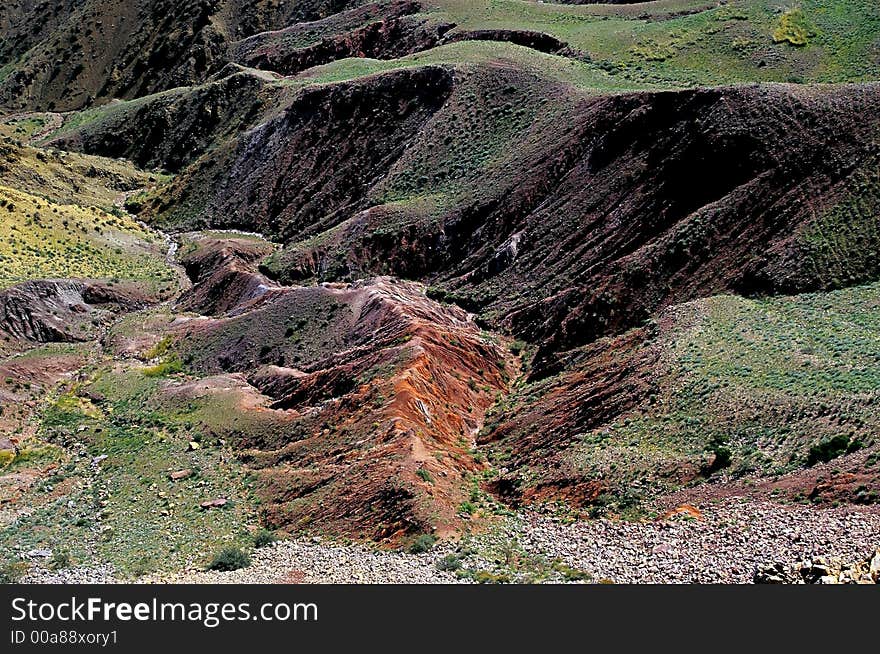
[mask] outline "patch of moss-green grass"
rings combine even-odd
[[[798,47],[806,46],[810,39],[816,35],[815,29],[809,21],[804,13],[799,7],[785,12],[780,18],[780,22],[773,35],[774,42],[779,43],[786,43]]]
[[[438,0],[435,15],[456,23],[456,32],[483,29],[513,29],[541,31],[552,35],[590,56],[593,62],[623,78],[669,86],[720,84],[755,81],[778,81],[835,82],[877,79],[877,35],[880,24],[880,6],[871,0],[801,0],[795,4],[784,0],[745,0],[721,5],[710,2],[661,2],[624,6],[540,4],[505,0],[466,2],[462,0]]]
[[[603,464],[607,473],[615,462],[627,461],[627,467],[642,459],[646,470],[651,459],[670,461],[705,455],[709,473],[724,466],[735,473],[780,473],[821,458],[812,447],[816,441],[872,444],[879,420],[873,407],[880,394],[880,369],[877,365],[880,345],[880,318],[876,309],[880,300],[880,285],[872,285],[832,292],[763,300],[719,296],[698,304],[700,317],[697,324],[674,334],[668,344],[674,357],[662,386],[663,409],[636,413],[583,437],[584,461]]]
[[[165,262],[163,242],[156,236],[125,216],[112,215],[94,207],[86,208],[74,205],[58,205],[10,188],[0,186],[0,288],[31,279],[50,278],[98,278],[146,282],[170,292],[176,283],[176,274]]]
[[[73,563],[111,562],[122,576],[177,570],[190,566],[203,566],[217,550],[227,547],[249,547],[253,540],[249,530],[257,521],[245,473],[220,442],[205,438],[192,414],[199,409],[193,405],[169,409],[156,399],[163,380],[145,377],[135,371],[124,373],[100,372],[89,392],[100,400],[87,399],[74,392],[63,394],[44,412],[40,437],[75,451],[80,442],[86,449],[57,470],[69,482],[65,494],[43,504],[36,502],[37,509],[0,532],[0,546],[16,551],[38,547],[67,552]],[[227,499],[225,506],[205,509],[200,504],[219,498]],[[190,470],[189,476],[173,481],[171,471]],[[57,484],[52,477],[40,483],[42,490]],[[196,449],[189,443],[200,442]]]

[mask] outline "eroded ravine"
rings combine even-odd
[[[120,526],[120,496],[125,496],[126,472],[115,469],[114,445],[99,434],[133,428],[143,431],[145,453],[152,451],[153,414],[173,421],[178,408],[215,404],[217,416],[184,429],[182,448],[193,437],[203,444],[197,453],[208,452],[249,473],[256,486],[225,489],[223,494],[241,501],[242,520],[256,528],[254,509],[259,502],[262,524],[290,533],[327,533],[399,544],[423,532],[451,538],[480,524],[493,501],[480,490],[489,468],[474,445],[486,412],[507,390],[520,365],[500,339],[479,330],[465,311],[428,300],[421,285],[386,278],[312,287],[280,287],[257,270],[273,246],[257,235],[232,232],[174,235],[152,230],[166,243],[166,261],[181,280],[173,297],[146,306],[123,309],[95,335],[97,350],[86,366],[74,370],[46,393],[33,413],[35,433],[65,450],[65,474],[79,479],[76,504],[95,502],[89,528],[73,549],[97,563],[114,539],[121,539],[120,551],[128,550],[129,529]],[[119,408],[130,406],[126,386],[155,373],[159,378],[136,400],[143,408],[125,417]],[[173,525],[177,508],[148,513],[160,532],[187,528]],[[119,574],[139,573],[138,562],[116,554],[110,556]],[[17,514],[19,530],[27,530],[31,515]],[[39,478],[54,479],[54,468],[34,470]],[[67,416],[61,424],[55,417],[63,404]],[[101,488],[102,496],[89,501],[94,488]]]

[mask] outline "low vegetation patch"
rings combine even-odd
[[[807,45],[810,39],[816,35],[815,29],[802,10],[799,8],[788,11],[781,16],[779,24],[774,32],[773,39],[775,43],[785,43],[797,47],[802,47]]]
[[[97,208],[85,208],[74,205],[59,205],[23,192],[0,186],[0,288],[33,279],[56,278],[85,278],[142,281],[169,293],[176,283],[176,276],[164,261],[164,244],[152,234],[127,217],[115,216]]]
[[[277,539],[275,535],[270,531],[262,528],[254,537],[254,548],[262,548],[273,544]]]
[[[251,562],[249,555],[239,548],[233,547],[227,547],[217,553],[207,566],[209,570],[220,571],[232,571],[244,568],[249,567]]]
[[[409,547],[409,552],[412,554],[420,554],[428,551],[433,547],[436,542],[436,537],[430,534],[422,534],[413,541]]]

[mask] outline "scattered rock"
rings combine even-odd
[[[850,564],[843,563],[839,558],[827,559],[820,557],[813,560],[801,561],[795,566],[797,574],[803,583],[812,584],[871,584],[880,583],[878,575],[880,571],[880,548],[878,548],[873,556],[867,559]]]
[[[187,478],[192,475],[192,469],[185,469],[183,470],[175,471],[170,473],[170,479],[174,481],[182,480]]]
[[[810,506],[789,506],[732,499],[699,508],[704,519],[632,522],[603,519],[564,523],[536,513],[523,513],[506,519],[489,532],[471,537],[467,544],[468,554],[456,553],[456,543],[442,542],[426,553],[415,555],[357,544],[339,544],[325,538],[309,537],[280,541],[253,551],[251,567],[231,572],[193,571],[181,573],[157,573],[141,581],[165,583],[471,583],[437,564],[454,552],[464,570],[509,573],[497,567],[497,553],[513,544],[524,552],[587,573],[597,583],[868,583],[877,581],[880,559],[877,536],[880,531],[880,513],[873,509],[854,511],[850,508],[820,509]],[[57,572],[46,570],[38,561],[25,581],[36,583],[104,583],[114,581],[111,568],[77,568]],[[219,498],[201,503],[205,510],[226,505],[227,499]]]
[[[200,507],[203,509],[219,508],[225,506],[229,501],[225,498],[218,498],[211,500],[205,501],[200,504]]]
[[[758,565],[755,569],[753,576],[753,583],[758,584],[790,584],[796,582],[796,578],[791,570],[787,569],[784,564],[777,562],[777,563]]]

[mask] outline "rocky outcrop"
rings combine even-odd
[[[277,288],[276,284],[257,271],[259,262],[275,250],[271,244],[256,238],[237,237],[230,235],[229,237],[215,236],[194,236],[188,250],[183,253],[180,260],[194,285],[178,298],[176,305],[179,310],[190,311],[212,316],[222,315],[258,298],[271,289]]]
[[[129,309],[144,305],[149,299],[140,291],[130,286],[112,287],[105,283],[68,280],[41,280],[26,282],[0,292],[0,331],[8,337],[34,343],[87,341],[94,338],[98,327],[114,316],[114,311],[124,307]]]
[[[780,562],[757,566],[752,580],[757,584],[819,584],[823,585],[852,584],[880,584],[880,548],[877,548],[872,555],[861,561],[846,563],[837,558],[817,557],[813,559],[801,561],[793,565],[788,565]]]

